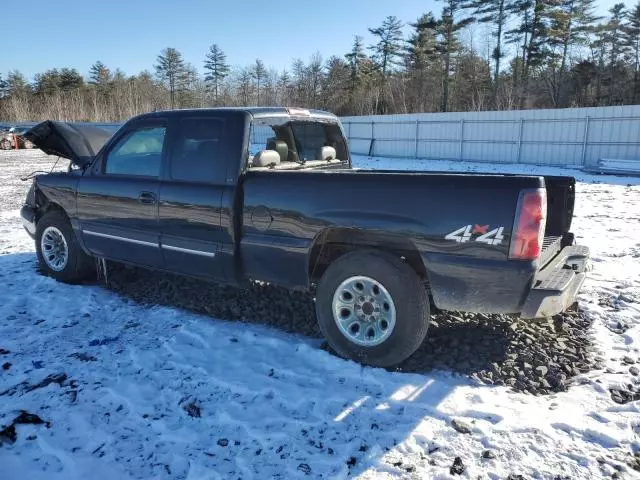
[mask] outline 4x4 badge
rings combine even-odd
[[[466,225],[446,235],[444,238],[448,240],[453,240],[459,243],[464,243],[470,241],[482,242],[491,245],[497,245],[501,244],[504,238],[503,233],[504,227],[499,227],[489,231],[489,225],[482,225],[477,224],[473,225]],[[474,234],[480,234],[479,236],[473,237]]]

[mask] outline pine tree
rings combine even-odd
[[[531,20],[533,8],[533,0],[512,0],[508,7],[508,12],[518,18],[518,23],[516,27],[505,32],[505,43],[517,45],[515,55],[518,61],[512,61],[512,73],[514,86],[519,87],[522,79],[524,66],[526,59],[526,48],[528,44],[529,35],[531,27]]]
[[[323,108],[328,108],[330,104],[332,109],[336,114],[342,114],[349,103],[349,99],[348,94],[350,78],[350,69],[346,62],[341,58],[337,56],[331,56],[327,62],[326,67],[327,72],[323,82],[322,88],[325,98],[323,104]]]
[[[402,46],[402,23],[396,16],[388,16],[383,22],[381,26],[376,28],[369,28],[369,32],[378,38],[378,42],[369,48],[373,53],[373,59],[379,68],[383,78],[396,66],[401,64]]]
[[[169,88],[171,109],[175,108],[176,102],[176,92],[182,90],[184,86],[186,73],[185,63],[180,52],[174,48],[169,47],[164,49],[158,57],[155,67],[156,72],[161,81]]]
[[[6,92],[8,96],[14,96],[27,95],[33,92],[32,91],[26,79],[22,73],[16,70],[8,72],[6,83]]]
[[[252,85],[252,70],[248,69],[243,69],[240,73],[238,77],[238,89],[240,105],[243,106],[249,106],[251,101]]]
[[[60,90],[60,72],[55,68],[35,75],[33,84],[34,88],[34,92],[38,95],[52,95]]]
[[[109,83],[111,80],[111,72],[101,61],[97,61],[90,67],[89,76],[89,84],[93,85],[99,89],[103,91],[107,88]]]
[[[638,103],[640,99],[640,0],[629,13],[627,23],[623,27],[623,45],[628,52],[633,65],[634,79],[634,84],[632,98],[634,103]]]
[[[623,101],[619,86],[621,69],[619,67],[619,62],[624,49],[623,30],[623,22],[626,16],[625,6],[624,3],[616,3],[609,11],[611,16],[605,27],[605,31],[604,40],[609,49],[609,75],[611,80],[610,84],[608,105],[617,104]]]
[[[256,60],[251,73],[253,79],[255,80],[256,84],[257,104],[260,105],[261,103],[261,87],[265,80],[267,75],[267,71],[264,64],[260,59],[256,59]]]
[[[418,20],[410,25],[414,30],[407,41],[407,45],[405,49],[406,66],[410,70],[421,71],[432,63],[435,59],[437,51],[437,41],[436,36],[438,23],[432,13],[430,12],[420,16]]]
[[[605,60],[607,44],[607,29],[605,24],[599,24],[594,29],[595,38],[590,45],[592,52],[593,63],[597,65],[596,72],[596,81],[595,100],[594,105],[599,106],[603,103],[602,87],[603,85],[603,78],[605,70]]]
[[[522,70],[518,73],[520,86],[520,108],[524,108],[528,100],[530,79],[530,74],[533,69],[538,67],[542,64],[548,53],[547,21],[549,17],[549,11],[555,0],[514,0],[507,9],[520,19],[517,27],[506,33],[509,42],[520,43],[522,51]]]
[[[307,97],[308,99],[307,92],[308,91],[307,84],[307,71],[306,66],[301,59],[295,59],[292,64],[293,80],[294,103],[299,106],[303,106],[308,104]]]
[[[292,88],[291,83],[291,76],[287,70],[283,70],[278,79],[277,89],[278,93],[278,103],[287,106],[292,106],[291,92]]]
[[[548,53],[548,59],[551,63],[552,77],[552,97],[555,107],[560,105],[563,86],[567,69],[569,50],[571,46],[581,47],[587,44],[589,39],[588,34],[593,28],[594,24],[598,18],[593,14],[595,0],[562,0],[549,12],[550,24],[548,31],[549,45],[556,51]]]
[[[226,59],[226,55],[217,44],[212,44],[206,56],[206,59],[204,64],[205,72],[205,81],[208,88],[213,94],[214,103],[217,104],[220,90],[223,81],[230,74],[230,68]]]
[[[367,59],[367,55],[364,52],[363,38],[356,35],[354,38],[354,42],[351,51],[345,55],[349,69],[350,75],[349,93],[352,95],[361,83],[362,75],[362,64]]]
[[[183,108],[188,108],[204,106],[205,101],[204,94],[205,93],[204,86],[199,76],[196,67],[189,63],[185,63],[184,67],[184,71],[181,78],[182,87],[176,91],[177,104]]]
[[[65,91],[69,91],[77,89],[84,85],[84,78],[79,73],[76,69],[62,68],[59,75],[59,86],[60,90]]]
[[[5,98],[3,97],[7,96],[7,83],[3,78],[1,72],[0,74],[0,99]]]
[[[498,98],[501,60],[504,56],[503,46],[505,27],[510,13],[508,0],[472,0],[465,4],[463,8],[472,10],[474,19],[480,23],[489,24],[493,26],[493,30],[492,34],[496,40],[496,44],[491,56],[494,62],[493,83],[493,106],[498,109]]]
[[[607,33],[605,39],[609,43],[610,51],[610,64],[613,68],[617,63],[619,59],[623,45],[622,33],[623,23],[626,15],[624,3],[616,3],[609,11],[611,16],[606,26]]]
[[[317,52],[311,56],[307,69],[308,88],[310,104],[309,107],[318,107],[317,102],[322,81],[323,81],[323,60],[320,54]]]
[[[449,105],[449,89],[452,59],[461,47],[457,37],[458,31],[469,25],[474,20],[471,18],[456,19],[456,17],[462,9],[463,3],[461,0],[441,0],[445,2],[441,18],[438,23],[438,31],[439,35],[438,50],[444,60],[443,83],[443,89],[441,105],[441,110],[444,112],[448,111]]]
[[[407,41],[405,52],[405,62],[407,71],[412,89],[413,97],[413,106],[412,110],[417,112],[424,111],[428,108],[426,103],[428,95],[429,84],[435,74],[434,68],[437,62],[438,45],[436,36],[438,23],[432,13],[430,12],[420,16],[415,23],[410,24],[414,30]]]

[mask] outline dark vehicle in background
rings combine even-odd
[[[23,136],[32,127],[28,126],[11,126],[5,131],[0,131],[0,149],[5,150],[25,148],[26,149],[30,149],[34,148],[34,144]]]
[[[159,111],[133,118],[114,134],[58,122],[45,122],[34,127],[26,136],[45,152],[71,159],[70,172],[36,176],[21,212],[26,230],[35,238],[38,257],[44,272],[64,282],[78,282],[95,272],[95,257],[173,272],[240,287],[255,279],[294,289],[315,289],[317,319],[332,348],[343,356],[376,366],[394,366],[417,350],[427,332],[432,305],[440,309],[492,313],[514,313],[530,319],[555,315],[571,306],[585,277],[589,249],[575,245],[570,229],[574,203],[574,179],[570,177],[354,170],[340,121],[333,114],[312,110],[277,108],[219,109]]]

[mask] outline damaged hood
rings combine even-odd
[[[71,160],[73,164],[79,167],[83,167],[91,163],[94,157],[113,134],[117,125],[105,126],[47,120],[36,125],[24,134],[24,138],[28,139],[44,152],[50,155],[54,155]]]

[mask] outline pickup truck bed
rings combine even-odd
[[[100,133],[57,122],[43,122],[27,134],[43,150],[65,156],[77,165],[69,173],[37,176],[22,212],[26,228],[34,237],[43,269],[60,280],[75,281],[91,271],[92,257],[146,266],[240,286],[251,280],[265,281],[296,289],[316,288],[318,322],[332,346],[339,354],[375,365],[394,365],[411,354],[425,337],[431,301],[439,309],[520,314],[526,318],[555,315],[572,304],[585,276],[589,250],[575,246],[570,229],[574,203],[574,178],[565,177],[353,170],[341,126],[335,117],[322,111],[266,109],[222,109],[157,112],[130,120],[112,138],[101,141]],[[273,129],[263,149],[252,153],[250,138],[256,128]],[[59,251],[67,254],[60,270],[55,269]]]

